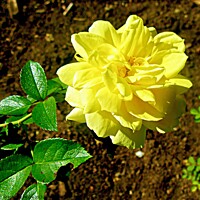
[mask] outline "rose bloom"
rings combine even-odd
[[[172,32],[165,32],[157,34],[155,28],[144,26],[141,18],[135,15],[130,15],[123,26],[116,30],[109,22],[100,20],[93,23],[88,32],[81,32],[77,34],[73,34],[71,40],[76,52],[75,58],[78,62],[65,65],[58,70],[57,73],[61,81],[69,86],[66,95],[66,101],[75,108],[67,115],[67,119],[79,122],[84,123],[100,137],[105,137],[110,136],[113,143],[131,148],[138,148],[144,145],[145,138],[147,129],[155,130],[162,133],[171,131],[178,123],[178,119],[184,111],[185,103],[179,96],[192,86],[191,82],[179,73],[183,68],[188,58],[184,52],[185,49],[184,40]]]

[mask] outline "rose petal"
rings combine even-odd
[[[128,112],[134,116],[140,119],[141,119],[149,121],[157,121],[161,120],[164,114],[155,109],[155,107],[146,102],[144,102],[140,99],[134,95],[132,101],[129,101],[125,102],[126,107]]]
[[[166,82],[165,86],[173,86],[176,91],[176,94],[181,94],[185,92],[191,87],[192,87],[192,85],[191,81],[187,79],[184,76],[180,75],[175,76],[177,77],[172,78],[167,81]]]
[[[68,87],[65,99],[70,105],[74,107],[83,108],[83,105],[82,104],[80,91],[75,89],[72,87]]]
[[[117,74],[115,69],[115,71],[110,68],[114,65],[112,64],[110,64],[102,74],[103,78],[102,76],[105,86],[111,91],[109,92],[114,92],[114,91],[116,87],[117,79]],[[116,68],[116,66],[113,67]]]
[[[145,140],[146,136],[146,129],[143,127],[138,131],[133,132],[131,129],[127,129],[119,130],[116,135],[117,136],[110,136],[111,139],[113,144],[121,145],[122,146],[126,146],[126,147],[131,149],[136,148],[142,148],[144,145]]]
[[[120,37],[115,29],[110,22],[99,20],[95,22],[94,22],[90,28],[89,27],[89,32],[100,36],[105,39],[106,42],[112,45],[117,47],[118,45],[119,47]]]
[[[185,47],[184,40],[176,34],[172,32],[162,32],[164,33],[160,33],[154,37],[154,40],[156,44],[161,43],[173,44],[173,47],[176,47],[180,52],[184,52],[185,51]]]
[[[83,109],[78,108],[74,108],[67,116],[66,118],[67,120],[71,120],[76,121],[80,123],[85,123],[86,122],[85,117],[85,115],[83,113]]]
[[[118,90],[121,95],[121,98],[126,101],[130,101],[132,99],[133,95],[130,85],[122,78],[118,77],[118,80],[116,86]]]
[[[93,68],[91,69],[80,70],[75,73],[73,81],[73,87],[75,88],[92,87],[101,83],[102,83],[102,78],[100,73],[98,69]]]
[[[153,93],[155,98],[155,102],[154,102],[153,106],[162,113],[166,114],[166,113],[170,107],[171,105],[172,103],[173,105],[175,98],[176,100],[176,90],[172,87],[162,87],[160,88],[155,88],[151,90]]]
[[[188,57],[187,58],[186,54],[182,53],[171,53],[169,54],[168,54],[163,57],[161,65],[165,67],[165,74],[166,78],[172,78],[178,74],[184,67],[187,59]]]
[[[102,137],[106,137],[111,135],[115,135],[120,128],[121,127],[119,123],[117,121],[109,112],[104,111],[100,112],[90,113],[85,115],[86,119],[87,126],[97,134],[97,136]]]
[[[123,28],[124,30],[121,37],[121,41],[123,41],[121,44],[120,48],[123,53],[129,57],[134,56],[139,56],[139,53],[144,46],[147,46],[149,40],[151,35],[149,30],[147,27],[143,26],[143,22],[142,19],[134,15],[133,15],[128,18],[124,27]]]
[[[122,126],[133,130],[136,131],[134,130],[139,130],[141,128],[142,124],[142,120],[135,117],[127,112],[125,105],[122,104],[120,109],[119,113],[117,113],[113,115]]]
[[[71,39],[73,46],[75,50],[79,55],[87,60],[88,57],[94,49],[98,47],[101,44],[105,43],[105,39],[97,35],[91,33],[85,32],[80,32],[82,33],[74,34],[72,35]]]
[[[105,87],[103,88],[102,88],[97,92],[96,97],[98,100],[101,106],[101,110],[107,111],[115,113],[119,111],[121,103],[121,99],[119,99],[117,94],[112,93]]]
[[[161,133],[169,132],[173,130],[173,128],[177,126],[179,122],[179,118],[185,110],[185,105],[186,105],[184,100],[180,98],[177,98],[175,102],[172,104],[170,109],[168,109],[168,111],[166,115],[162,120],[155,122],[151,121],[153,122],[147,121],[143,121],[143,124],[148,128],[152,130],[156,130]]]
[[[79,63],[72,63],[65,65],[58,69],[57,74],[60,80],[64,83],[70,86],[73,86],[73,82],[75,73],[78,71],[85,69],[91,69],[92,67],[89,63],[85,62],[79,62],[81,63],[77,62]]]
[[[95,88],[91,89],[82,89],[80,92],[82,104],[84,108],[84,114],[93,112],[100,111],[101,109],[99,102],[98,102],[96,97],[95,99],[95,96],[97,92],[98,88]]]
[[[155,97],[153,93],[149,90],[143,89],[139,90],[136,90],[135,93],[142,101],[149,102],[155,102]]]

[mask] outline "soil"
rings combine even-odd
[[[21,69],[29,59],[39,62],[43,66],[48,78],[55,78],[58,67],[73,61],[74,50],[70,41],[71,34],[82,31],[87,31],[89,26],[97,19],[109,20],[117,28],[123,24],[129,15],[136,14],[143,18],[145,25],[156,27],[157,31],[173,31],[185,39],[186,53],[189,57],[182,74],[186,76],[193,82],[193,87],[184,95],[187,105],[187,110],[180,120],[180,124],[176,131],[164,134],[148,131],[145,145],[142,150],[145,156],[138,158],[135,154],[138,150],[130,150],[124,147],[117,147],[110,144],[108,140],[100,142],[85,125],[72,122],[66,122],[65,117],[71,108],[66,102],[58,104],[58,132],[46,132],[35,126],[30,126],[28,130],[28,139],[32,141],[55,137],[60,137],[73,140],[81,144],[93,157],[77,168],[73,170],[69,178],[65,177],[59,177],[49,185],[44,199],[98,200],[200,200],[200,191],[190,192],[191,182],[181,178],[186,159],[190,156],[200,157],[200,124],[195,124],[193,118],[190,114],[190,109],[200,105],[198,98],[200,93],[200,6],[191,0],[161,0],[94,1],[90,0],[86,1],[51,0],[47,1],[37,0],[24,0],[18,1],[19,13],[11,18],[6,5],[6,0],[0,2],[0,26],[1,30],[0,51],[0,83],[1,87],[0,94],[0,99],[15,94],[24,95],[19,83],[19,74]],[[20,199],[20,195],[27,186],[35,181],[30,176],[24,186],[13,199]],[[65,13],[67,7],[70,3],[74,3],[69,11]]]

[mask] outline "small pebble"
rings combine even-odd
[[[139,150],[139,151],[136,152],[135,155],[140,158],[142,158],[144,156],[144,152],[143,152]]]

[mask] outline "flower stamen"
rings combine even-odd
[[[140,66],[144,66],[147,62],[144,58],[138,57],[139,58],[134,57],[130,57],[128,58],[128,62],[131,66],[135,67]]]
[[[124,77],[128,76],[128,72],[131,71],[124,66],[119,66],[118,69],[118,75],[123,78],[126,78]]]

